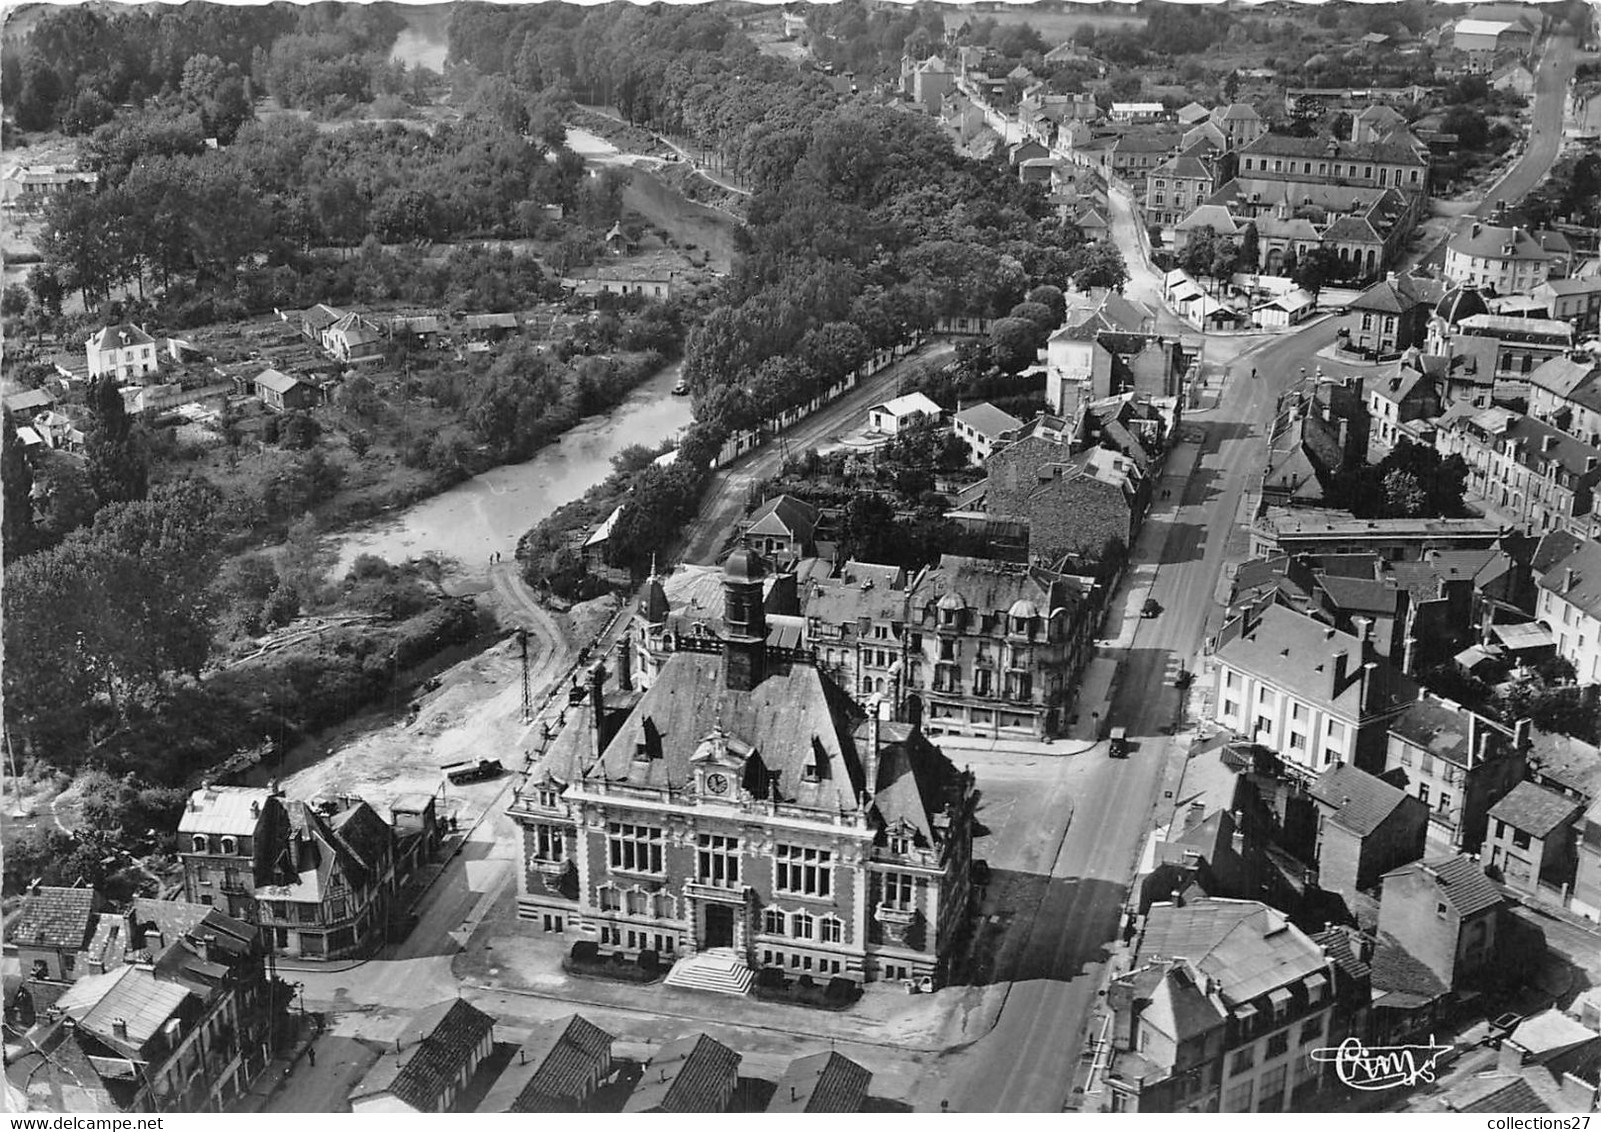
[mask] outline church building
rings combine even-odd
[[[717,635],[681,636],[646,691],[611,697],[635,702],[627,709],[608,707],[605,667],[592,669],[583,702],[517,793],[509,813],[524,830],[519,915],[550,930],[632,955],[652,949],[665,961],[714,949],[753,968],[781,968],[788,974],[859,979],[942,977],[967,910],[974,796],[972,773],[958,771],[922,733],[920,701],[910,697],[896,720],[876,702],[865,713],[816,663],[813,651],[772,641],[762,598],[767,566],[755,550],[738,549],[723,568],[724,612]]]

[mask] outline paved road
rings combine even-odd
[[[1123,189],[1115,188],[1108,193],[1110,233],[1114,244],[1123,251],[1130,277],[1123,290],[1124,296],[1142,303],[1157,314],[1157,330],[1170,334],[1194,334],[1196,329],[1176,316],[1166,305],[1163,296],[1162,277],[1149,260],[1149,236],[1139,219],[1135,204]]]
[[[910,367],[944,358],[954,352],[954,343],[937,339],[862,382],[855,389],[784,432],[782,443],[776,438],[727,469],[718,472],[705,493],[697,516],[687,533],[680,560],[692,563],[713,563],[745,511],[749,490],[759,481],[777,473],[787,453],[795,454],[863,429],[867,408],[896,393],[897,383]]]
[[[1235,380],[1219,409],[1198,421],[1206,436],[1197,472],[1181,483],[1182,467],[1173,471],[1174,501],[1156,504],[1137,542],[1129,574],[1166,608],[1161,617],[1141,622],[1128,649],[1120,650],[1122,667],[1110,717],[1128,728],[1134,748],[1128,760],[1095,759],[1075,798],[1073,819],[1044,881],[1045,897],[1021,947],[1003,952],[997,979],[1013,983],[995,1030],[972,1047],[941,1058],[926,1077],[922,1094],[931,1110],[947,1099],[954,1111],[1060,1111],[1068,1099],[1140,846],[1163,799],[1162,783],[1169,761],[1183,756],[1162,731],[1174,722],[1181,707],[1170,677],[1181,664],[1188,667],[1219,616],[1213,597],[1232,541],[1241,538],[1236,521],[1242,495],[1259,471],[1264,448],[1262,432],[1278,393],[1295,382],[1301,366],[1316,366],[1315,352],[1333,341],[1335,324],[1328,320],[1290,338],[1275,339],[1248,357],[1264,376]]]
[[[1532,121],[1532,134],[1521,157],[1476,207],[1459,218],[1452,228],[1420,262],[1425,266],[1436,268],[1443,266],[1446,243],[1458,232],[1466,228],[1475,218],[1482,219],[1492,213],[1499,200],[1511,205],[1521,200],[1546,177],[1560,152],[1564,111],[1570,82],[1575,70],[1575,41],[1570,32],[1549,38],[1537,70]]]

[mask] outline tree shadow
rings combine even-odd
[[[1072,981],[1091,965],[1105,962],[1110,956],[1128,895],[1128,885],[1094,878],[1057,878],[1009,869],[993,869],[973,918],[971,936],[955,963],[948,982],[952,985],[981,986],[1028,980]]]

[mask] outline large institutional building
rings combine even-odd
[[[648,690],[606,689],[604,667],[593,669],[584,701],[518,794],[510,812],[525,832],[519,908],[521,917],[628,954],[652,949],[665,958],[730,948],[752,967],[782,968],[792,974],[850,975],[862,979],[939,977],[967,910],[974,780],[953,767],[922,733],[920,704],[913,698],[900,721],[862,710],[816,663],[811,650],[772,643],[762,598],[767,569],[757,552],[740,549],[725,564],[723,624],[715,635],[679,636]]]

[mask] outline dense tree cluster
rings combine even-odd
[[[897,76],[900,60],[904,54],[920,60],[942,49],[946,28],[943,16],[937,6],[924,1],[908,7],[871,7],[862,0],[844,0],[837,4],[811,6],[807,12],[811,56],[834,67],[838,73],[852,72],[861,78]]]
[[[1467,466],[1459,455],[1442,456],[1436,448],[1416,444],[1402,437],[1394,449],[1377,465],[1358,464],[1339,473],[1330,485],[1331,503],[1363,518],[1456,516],[1462,514],[1462,502],[1467,480]]]

